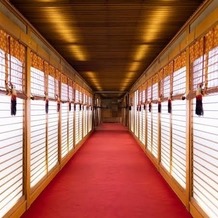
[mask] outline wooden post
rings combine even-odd
[[[191,99],[186,101],[186,145],[186,184],[185,203],[186,207],[189,211],[189,202],[192,195],[192,175],[193,163],[192,158],[193,160],[192,149],[192,126],[191,117],[192,111],[191,104],[192,100]],[[189,47],[187,47],[186,52],[186,93],[189,93],[191,86],[190,82],[191,78],[190,71],[190,62]]]
[[[31,98],[30,100],[31,90],[31,62],[30,49],[31,48],[27,47],[26,52],[26,66],[25,70],[26,76],[26,86],[25,84],[26,90],[25,89],[27,97],[25,104],[25,108],[24,137],[24,164],[23,162],[24,168],[24,193],[26,198],[27,204],[27,208],[29,208],[31,203],[30,198],[31,193],[30,182],[30,174],[31,170],[30,168],[31,162],[30,164],[31,152],[31,127],[30,129],[31,123],[31,115],[30,110],[31,112],[30,104]],[[27,32],[28,36],[30,34],[29,30],[28,28]]]

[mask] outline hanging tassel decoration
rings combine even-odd
[[[69,111],[71,111],[71,102],[69,98]]]
[[[35,100],[35,97],[31,94],[30,98],[31,100]]]
[[[172,96],[171,93],[168,99],[168,113],[171,113],[172,111]]]
[[[186,98],[186,96],[184,94],[182,97],[182,100],[185,100]]]
[[[48,96],[46,93],[44,100],[45,100],[45,111],[47,115],[48,113],[49,105],[49,101]]]
[[[60,99],[58,95],[56,95],[57,103],[57,112],[61,111],[60,110]]]
[[[198,84],[196,92],[196,107],[195,111],[196,115],[201,116],[203,115],[203,105],[202,101],[203,95],[202,84]]]
[[[11,115],[15,115],[14,116],[16,115],[17,107],[16,108],[17,104],[17,99],[16,101],[17,95],[16,90],[14,85],[11,83]]]
[[[161,113],[161,97],[159,97],[158,102],[158,113]]]
[[[151,102],[152,102],[150,98],[149,103],[149,112],[151,112],[152,105]]]
[[[11,82],[10,84],[10,88],[9,86],[7,82],[8,81],[5,81],[6,95],[11,96],[11,115],[15,115],[14,116],[16,115],[17,107],[16,109],[17,104],[16,97],[17,99],[17,95],[15,87]]]

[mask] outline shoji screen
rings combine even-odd
[[[61,87],[61,123],[61,157],[63,158],[68,152],[68,114],[69,104],[65,102],[69,101],[68,100],[68,90],[67,77],[63,75],[60,77],[62,78]]]
[[[76,104],[74,105],[75,113],[74,111],[75,115],[75,144],[78,144],[79,140],[79,121],[80,105],[78,104],[79,100],[79,92],[76,88],[75,93],[75,100]]]
[[[0,217],[4,217],[4,216],[19,200],[23,195],[23,135],[24,107],[24,100],[17,96],[17,106],[16,115],[11,115],[11,97],[6,95],[5,81],[7,81],[10,86],[11,82],[16,88],[17,93],[21,93],[25,90],[24,83],[25,78],[23,73],[25,65],[25,48],[15,40],[9,37],[11,47],[10,48],[11,53],[9,54],[6,46],[7,34],[0,30],[0,106],[0,154]]]
[[[144,106],[145,104],[146,98],[145,93],[146,95],[145,88],[142,93],[142,102],[143,104],[141,105],[142,121],[142,128],[141,137],[141,141],[145,146],[145,139],[146,123],[146,107]]]
[[[162,102],[161,121],[161,163],[165,169],[169,172],[170,172],[171,148],[171,115],[172,114],[168,113],[168,102],[167,100],[170,95],[171,89],[171,77],[170,73],[172,72],[171,70],[171,66],[169,65],[164,68],[164,77],[162,83],[163,89],[163,93],[162,93],[164,101]]]
[[[147,145],[146,145],[148,150],[151,151],[152,145],[152,119],[151,121],[152,117],[151,113],[152,109],[152,105],[153,106],[151,102],[151,108],[149,111],[149,104],[147,104]],[[152,96],[152,90],[151,83],[150,83],[147,90],[147,95],[148,101],[151,101],[152,99],[151,100]]]
[[[85,137],[88,133],[88,106],[87,105],[83,106],[85,107],[84,111],[85,109],[85,118],[86,116],[85,125],[85,135],[84,135]]]
[[[84,138],[87,134],[87,123],[88,125],[87,120],[87,99],[86,101],[87,96],[84,90],[83,97],[83,105],[84,103],[83,108],[83,136]]]
[[[139,113],[138,112],[138,106],[137,108],[138,104],[138,90],[134,92],[134,106],[135,104],[134,111],[134,121],[135,121],[134,125],[135,123],[134,128],[134,132],[137,137],[138,137],[138,128],[139,124],[138,120],[139,122],[138,117]]]
[[[88,121],[88,131],[89,133],[92,129],[92,107],[91,105],[88,109],[89,116]]]
[[[158,156],[158,132],[159,134],[158,125],[158,104],[156,103],[152,105],[152,146],[151,151],[153,155],[157,158]],[[158,101],[159,96],[158,95],[158,88],[157,75],[153,78],[154,80],[152,87],[152,100]]]
[[[177,70],[173,73],[173,98],[176,99],[172,101],[172,169],[171,173],[172,175],[180,185],[184,188],[186,188],[186,101],[181,99],[181,95],[184,95],[186,91],[186,72],[185,61],[186,53],[184,52],[183,54],[178,57],[175,61],[175,67],[173,67]],[[177,95],[178,99],[176,100]]]
[[[131,130],[133,133],[134,131],[134,127],[135,119],[134,121],[135,108],[134,93],[132,93],[130,97],[130,106],[131,104],[130,116]]]
[[[88,131],[89,133],[92,129],[92,99],[90,95],[88,99],[90,99],[88,101],[89,107],[88,111],[89,115],[88,122]]]
[[[49,100],[48,119],[48,124],[47,129],[48,127],[47,136],[47,148],[48,168],[49,172],[58,162],[58,120],[57,103],[55,99],[56,95],[56,90],[55,88],[58,82],[56,78],[55,77],[55,69],[52,67],[50,67],[50,71],[48,77],[48,94]]]
[[[80,101],[79,110],[79,141],[81,141],[83,136],[83,118],[82,103],[83,99],[82,98],[82,93],[80,90],[79,95],[79,103]]]
[[[139,124],[139,128],[138,126],[139,132],[138,137],[141,142],[142,139],[142,133],[143,135],[142,130],[143,126],[142,111],[142,104],[141,106],[142,98],[142,90],[140,87],[139,92],[138,107],[138,114]]]
[[[205,36],[205,44],[203,44],[203,40],[200,40],[190,48],[191,52],[190,56],[191,58],[191,68],[193,71],[193,80],[192,89],[196,90],[196,85],[202,82],[204,83],[204,87],[207,86],[206,94],[203,98],[203,107],[204,113],[202,117],[195,114],[196,103],[194,98],[192,105],[193,109],[192,111],[193,127],[193,198],[205,212],[210,217],[218,217],[218,151],[218,112],[218,71],[218,27],[216,27]],[[203,51],[204,46],[205,48],[204,54]]]
[[[43,70],[44,66],[43,65],[43,60],[35,54],[31,53],[32,60],[31,75],[31,93],[34,97],[35,100],[31,100],[30,110],[31,122],[30,126],[31,138],[30,153],[31,151],[30,158],[30,184],[32,188],[35,185],[45,176],[47,172],[46,165],[46,123],[45,102],[43,99],[45,95],[45,88],[44,86],[45,82],[44,80],[45,76]]]
[[[87,134],[87,109],[85,104],[83,107],[82,113],[83,115],[83,136],[84,138]]]
[[[90,106],[89,109],[89,133],[92,129],[92,106]]]
[[[138,117],[138,121],[139,119],[138,124],[138,137],[141,142],[142,138],[142,125],[143,127],[142,122],[142,115],[141,106],[138,106],[138,112],[137,110]]]
[[[138,94],[137,108],[138,118],[138,137],[141,142],[142,134],[141,136],[142,132],[142,128],[141,130],[142,126],[142,119],[141,100],[142,93],[141,92],[141,87],[139,87]]]
[[[69,150],[72,150],[74,146],[74,105],[71,103],[72,104],[68,106],[70,107],[69,110],[69,122],[68,120],[69,124]],[[70,82],[69,87],[69,101],[72,102],[74,99],[74,91],[72,86],[72,82]]]
[[[194,198],[210,217],[218,217],[218,201],[217,197],[218,189],[218,176],[217,172],[218,160],[217,158],[218,154],[218,138],[217,129],[218,117],[217,113],[218,109],[218,93],[215,93],[208,96],[204,97],[203,101],[204,103],[204,117],[198,117],[195,113],[195,104],[193,100],[193,196]]]

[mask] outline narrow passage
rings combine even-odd
[[[85,143],[83,146],[74,156],[57,176],[36,200],[22,217],[41,218],[119,218],[190,218],[191,216],[184,206],[143,152],[127,129],[120,124],[106,123],[100,126]]]

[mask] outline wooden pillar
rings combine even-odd
[[[192,113],[191,104],[192,100],[191,99],[186,101],[186,145],[186,181],[185,204],[187,209],[189,210],[189,205],[190,199],[192,195],[192,171],[193,165],[192,156],[193,158],[192,151],[192,136],[191,138],[192,132],[192,126],[191,117]],[[190,60],[189,47],[187,47],[186,52],[186,92],[187,94],[190,90],[190,83],[191,79],[190,70]],[[189,30],[188,28],[187,33]]]
[[[30,170],[31,163],[31,159],[30,161],[31,155],[31,127],[30,129],[31,124],[30,101],[31,101],[30,97],[31,93],[31,70],[30,72],[31,66],[31,62],[30,49],[28,46],[26,49],[26,67],[25,65],[26,83],[26,92],[27,98],[25,102],[25,110],[24,133],[24,192],[26,199],[27,203],[27,207],[28,209],[31,204],[30,196],[31,194],[30,179],[30,175],[31,169]],[[27,30],[27,34],[29,35],[29,30]]]

